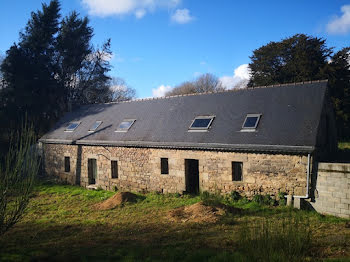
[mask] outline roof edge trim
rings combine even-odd
[[[277,145],[265,145],[243,144],[230,144],[208,143],[195,143],[173,142],[155,142],[133,141],[107,141],[85,140],[80,140],[76,141],[70,140],[48,139],[40,139],[39,142],[50,144],[71,144],[84,145],[107,146],[136,147],[162,148],[185,149],[215,150],[234,151],[248,151],[271,152],[277,152],[300,153],[312,153],[316,148],[312,146],[299,146]]]

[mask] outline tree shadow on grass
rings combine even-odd
[[[192,257],[200,258],[205,257],[214,257],[223,252],[228,256],[234,255],[232,252],[223,250],[218,251],[216,247],[206,243],[205,239],[215,237],[214,232],[209,226],[199,225],[174,225],[160,223],[156,224],[142,225],[130,224],[114,225],[102,224],[97,222],[89,224],[63,224],[47,223],[43,224],[31,223],[22,223],[6,234],[0,240],[0,260],[23,261],[21,260],[42,261],[91,261],[102,260],[155,261],[194,261]]]

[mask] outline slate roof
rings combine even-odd
[[[155,99],[143,99],[126,102],[88,105],[68,113],[58,122],[54,128],[39,140],[44,143],[55,143],[93,145],[108,145],[146,147],[177,148],[234,151],[263,151],[308,153],[313,152],[316,145],[317,132],[327,85],[327,81],[318,81],[320,82],[300,83],[277,86],[273,86],[222,92],[179,96]],[[202,115],[216,115],[211,127],[207,132],[188,132],[189,127],[195,117]],[[241,128],[247,114],[262,114],[259,124],[255,132],[241,132]],[[118,126],[125,119],[137,119],[127,133],[115,132]],[[74,132],[64,132],[65,128],[71,121],[80,121],[81,123]],[[98,119],[103,122],[95,132],[87,132]]]

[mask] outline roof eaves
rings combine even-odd
[[[230,144],[208,143],[196,143],[174,142],[157,142],[135,141],[107,141],[85,140],[79,140],[75,141],[69,140],[47,139],[41,139],[40,143],[41,142],[51,144],[71,144],[84,145],[107,146],[136,147],[160,148],[181,149],[215,150],[216,151],[225,151],[268,152],[303,153],[311,153],[316,149],[312,146],[299,146],[277,145],[266,145],[244,144]]]

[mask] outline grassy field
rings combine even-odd
[[[254,202],[218,200],[212,202],[222,201],[229,206],[239,207],[240,212],[232,213],[228,212],[215,223],[170,222],[167,215],[169,211],[175,208],[196,203],[202,199],[198,196],[161,195],[155,194],[138,195],[137,203],[128,203],[113,210],[101,211],[92,210],[91,206],[112,196],[114,192],[100,191],[89,191],[79,187],[65,185],[43,184],[36,187],[26,213],[21,222],[0,238],[0,260],[7,261],[174,261],[350,261],[350,230],[347,220],[326,216],[322,216],[314,212],[299,211],[284,207],[263,206]]]
[[[341,150],[350,150],[350,142],[339,142],[338,144],[338,148]]]

